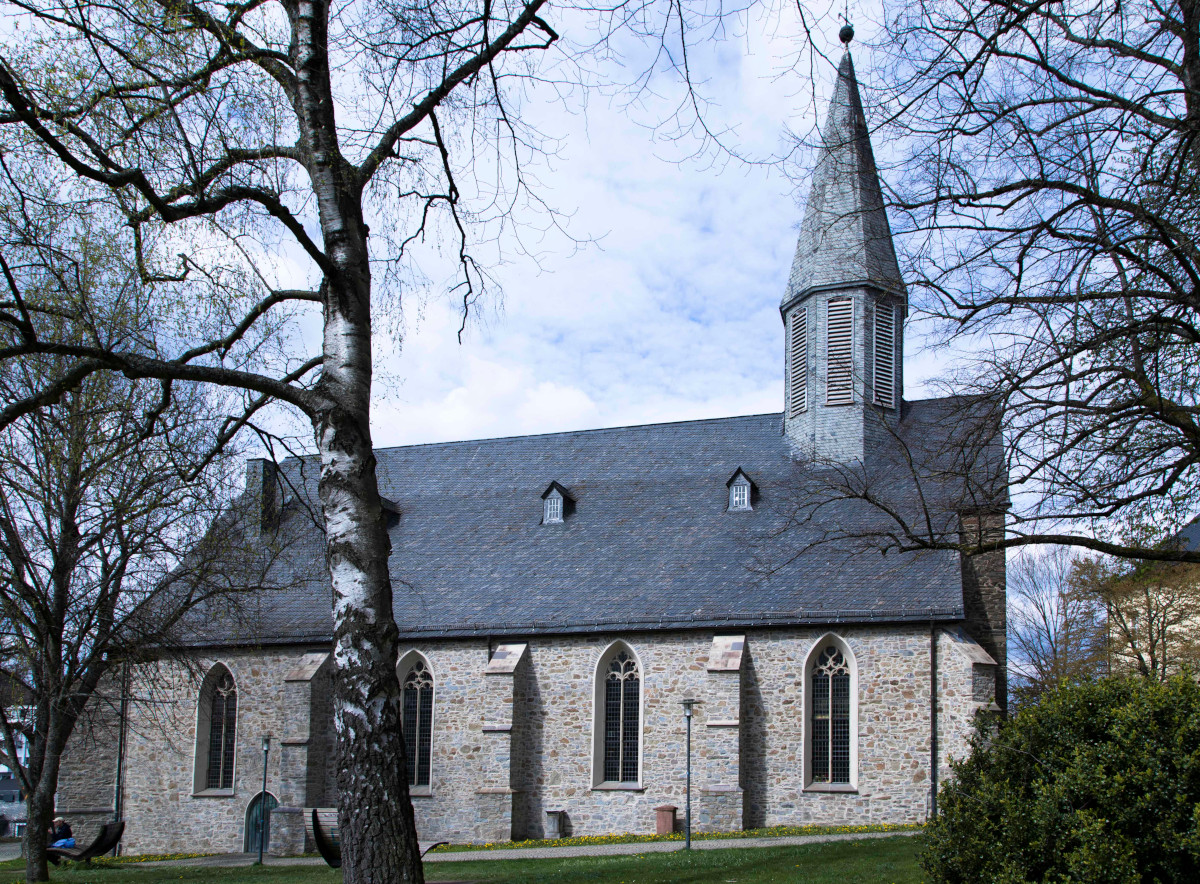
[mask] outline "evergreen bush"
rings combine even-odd
[[[939,794],[939,817],[928,825],[921,863],[932,884],[967,882],[1094,882],[1098,883],[1200,882],[1200,688],[1190,676],[1180,676],[1163,683],[1149,679],[1112,679],[1058,689],[1008,721],[979,723],[969,757],[954,766],[954,779],[946,783]]]

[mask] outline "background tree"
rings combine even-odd
[[[242,536],[223,507],[230,500],[231,477],[224,460],[204,464],[215,425],[200,394],[181,385],[129,380],[114,374],[96,374],[64,393],[59,402],[27,413],[0,431],[0,657],[5,673],[20,682],[21,706],[0,708],[0,730],[7,760],[27,797],[27,880],[46,880],[47,829],[54,814],[61,756],[92,703],[109,701],[100,688],[121,663],[170,654],[179,644],[179,629],[193,608],[230,601],[236,592],[263,586],[251,563],[264,557],[243,551],[243,574],[215,568],[213,552]],[[6,397],[29,393],[62,368],[53,357],[32,357],[19,364],[6,364],[0,378]],[[29,756],[22,764],[15,749],[18,731],[28,738]]]
[[[1200,568],[1189,564],[1151,563],[1129,563],[1104,559],[1090,559],[1079,562],[1075,584],[1103,605],[1113,669],[1163,681],[1183,668],[1200,666],[1200,638],[1196,635],[1200,620]]]
[[[901,245],[912,302],[936,327],[935,339],[952,351],[960,369],[944,378],[948,391],[967,395],[962,409],[990,408],[995,428],[983,422],[973,445],[960,441],[934,458],[939,465],[985,455],[997,426],[1012,502],[1007,532],[988,536],[905,516],[890,528],[892,547],[979,549],[1046,543],[1075,545],[1111,555],[1200,562],[1200,552],[1154,543],[1180,529],[1200,506],[1200,315],[1200,4],[1194,0],[1062,3],[1057,0],[919,0],[886,6],[886,28],[876,45],[885,67],[873,77],[885,181],[892,185],[890,215]],[[865,498],[878,489],[857,476],[836,483],[839,495]],[[1133,524],[1158,526],[1157,536],[1146,541],[1127,530]]]
[[[339,6],[323,0],[223,3],[201,0],[153,0],[139,4],[18,0],[10,5],[13,37],[0,59],[0,121],[12,186],[31,204],[28,183],[38,175],[74,176],[51,197],[99,200],[138,263],[157,325],[135,340],[114,340],[88,322],[86,304],[72,309],[67,325],[87,332],[74,338],[46,319],[53,313],[16,270],[25,258],[10,257],[0,321],[9,334],[0,362],[44,353],[62,359],[61,373],[0,411],[0,427],[61,396],[94,372],[205,383],[250,391],[229,432],[250,423],[272,400],[294,408],[309,421],[321,465],[320,489],[333,594],[338,789],[357,798],[339,807],[347,881],[417,881],[421,876],[400,736],[396,630],[369,420],[376,319],[401,296],[416,251],[440,241],[458,273],[454,289],[467,311],[487,281],[473,248],[489,220],[502,226],[522,203],[539,203],[528,190],[522,163],[539,149],[540,137],[518,114],[522,77],[560,78],[569,68],[538,67],[537,58],[560,41],[546,0],[495,3],[490,0],[364,0]],[[655,35],[653,70],[680,69],[689,84],[682,40],[698,19],[720,26],[729,9],[615,2],[560,12],[586,24],[589,41],[602,43],[616,31]],[[288,310],[318,312],[320,344],[300,357],[261,351],[261,326],[288,317]],[[556,56],[556,64],[577,58],[586,45],[575,44]],[[13,255],[39,251],[31,238],[17,243]]]
[[[1089,682],[1107,673],[1108,652],[1104,604],[1079,583],[1080,558],[1067,547],[1053,547],[1039,553],[1025,550],[1010,564],[1007,572],[1009,606],[1008,611],[1010,686],[1013,701],[1018,707],[1037,702],[1045,693],[1062,685]]]

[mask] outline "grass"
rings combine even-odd
[[[475,860],[426,863],[426,879],[431,882],[477,882],[481,884],[659,884],[775,884],[781,882],[812,884],[918,884],[922,879],[915,857],[920,847],[920,837],[898,837],[784,847],[706,850],[622,856],[527,860]],[[120,865],[93,867],[77,864],[51,871],[51,881],[63,884],[296,884],[340,884],[341,874],[320,866],[277,866],[228,868]],[[0,884],[16,884],[23,881],[23,861],[0,862]]]

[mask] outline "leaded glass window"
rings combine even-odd
[[[812,783],[850,784],[850,728],[851,720],[850,670],[840,650],[832,645],[822,650],[811,672],[811,747]]]
[[[632,783],[638,781],[640,722],[640,675],[636,661],[627,651],[619,651],[608,665],[604,685],[604,732],[603,777],[604,781]]]
[[[208,760],[206,779],[206,789],[231,789],[233,785],[233,768],[235,751],[237,694],[232,675],[226,670],[217,681],[212,690],[210,704]]]
[[[432,734],[433,678],[423,660],[417,660],[405,677],[402,688],[402,730],[408,764],[410,786],[428,786],[430,782]]]

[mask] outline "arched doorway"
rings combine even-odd
[[[255,853],[259,852],[260,838],[262,838],[262,847],[265,852],[269,846],[270,811],[278,806],[278,801],[270,792],[264,793],[259,792],[250,802],[246,814],[244,849],[246,853]],[[265,809],[265,821],[263,818]]]

